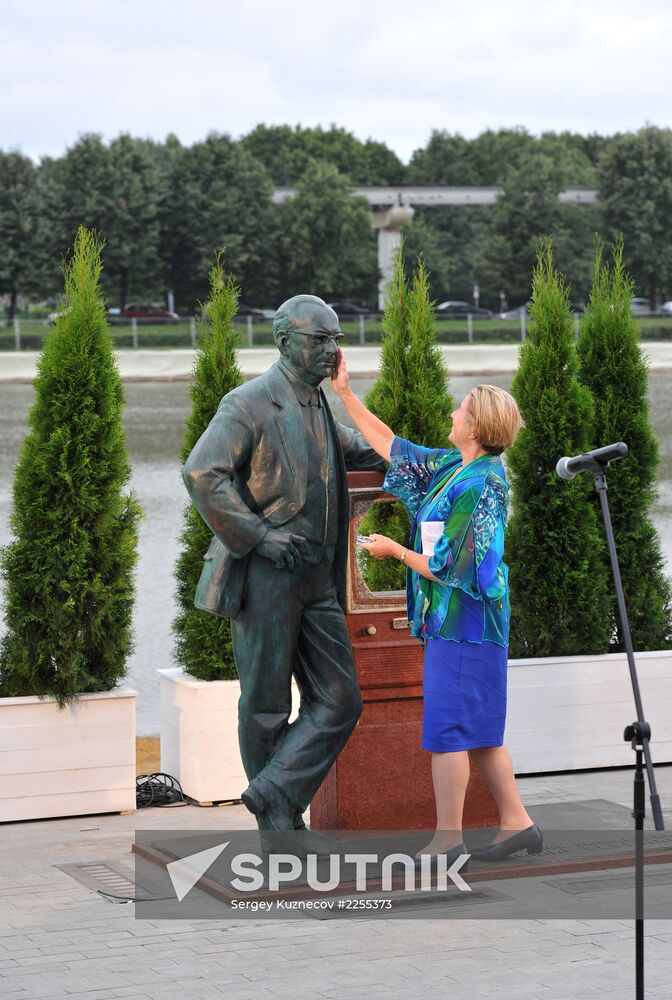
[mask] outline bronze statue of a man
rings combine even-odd
[[[243,802],[256,817],[260,830],[306,830],[301,817],[356,724],[362,704],[344,613],[348,519],[346,469],[384,471],[385,464],[356,431],[334,420],[320,384],[334,370],[341,334],[337,314],[315,295],[298,295],[286,301],[276,312],[272,331],[281,356],[265,373],[224,396],[211,423],[196,444],[182,471],[191,498],[213,533],[195,599],[196,606],[231,618],[233,650],[241,685],[239,708],[239,742],[249,786],[242,794]],[[296,678],[301,698],[299,716],[290,724],[292,676]]]

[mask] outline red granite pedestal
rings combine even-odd
[[[370,592],[360,576],[355,553],[355,540],[359,523],[372,502],[393,500],[380,490],[381,475],[369,473],[349,473],[350,515],[350,547],[348,565],[348,590],[346,614],[364,705],[360,721],[311,804],[310,819],[312,828],[326,830],[391,830],[434,829],[436,819],[431,774],[431,755],[421,749],[423,652],[418,640],[409,636],[404,594]],[[473,766],[466,796],[463,828],[498,826],[499,812],[478,771]]]

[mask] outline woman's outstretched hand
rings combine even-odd
[[[363,543],[361,547],[371,554],[374,558],[381,559],[389,557],[397,557],[402,548],[399,543],[394,541],[388,537],[381,534],[374,533],[369,536],[372,541]]]
[[[349,381],[345,356],[341,348],[339,348],[337,358],[331,378],[333,390],[340,397],[347,394],[351,391]]]
[[[366,408],[365,404],[360,400],[350,386],[345,355],[339,347],[331,376],[331,383],[334,391],[341,400],[353,423],[374,451],[378,453],[386,462],[390,462],[391,446],[395,435],[388,426]]]

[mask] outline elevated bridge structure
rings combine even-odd
[[[398,245],[401,231],[412,220],[416,206],[427,207],[446,207],[493,206],[502,192],[501,187],[407,186],[360,187],[353,189],[352,195],[365,198],[370,205],[372,225],[378,231],[378,262],[380,274],[378,304],[380,309],[384,307],[385,289],[391,277],[394,251]],[[582,187],[571,187],[559,193],[558,198],[562,203],[582,205],[596,204],[598,197],[598,190]],[[295,195],[295,188],[282,187],[275,190],[273,197],[274,203],[282,203]]]

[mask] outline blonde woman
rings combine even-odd
[[[471,761],[477,765],[500,811],[500,829],[490,846],[470,852],[481,861],[498,860],[522,849],[534,854],[542,850],[542,834],[525,809],[517,789],[510,755],[504,743],[509,616],[508,568],[502,560],[509,487],[500,454],[512,444],[523,422],[513,396],[493,385],[476,385],[452,414],[451,449],[422,447],[398,436],[366,408],[350,389],[345,358],[342,352],[332,384],[355,424],[368,442],[390,465],[382,488],[403,500],[412,523],[408,548],[379,533],[363,546],[376,558],[397,558],[407,566],[407,597],[411,634],[418,637],[424,646],[424,709],[422,747],[432,753],[432,773],[438,825],[432,840],[417,855],[447,854],[449,863],[467,851],[462,837],[462,814]]]

